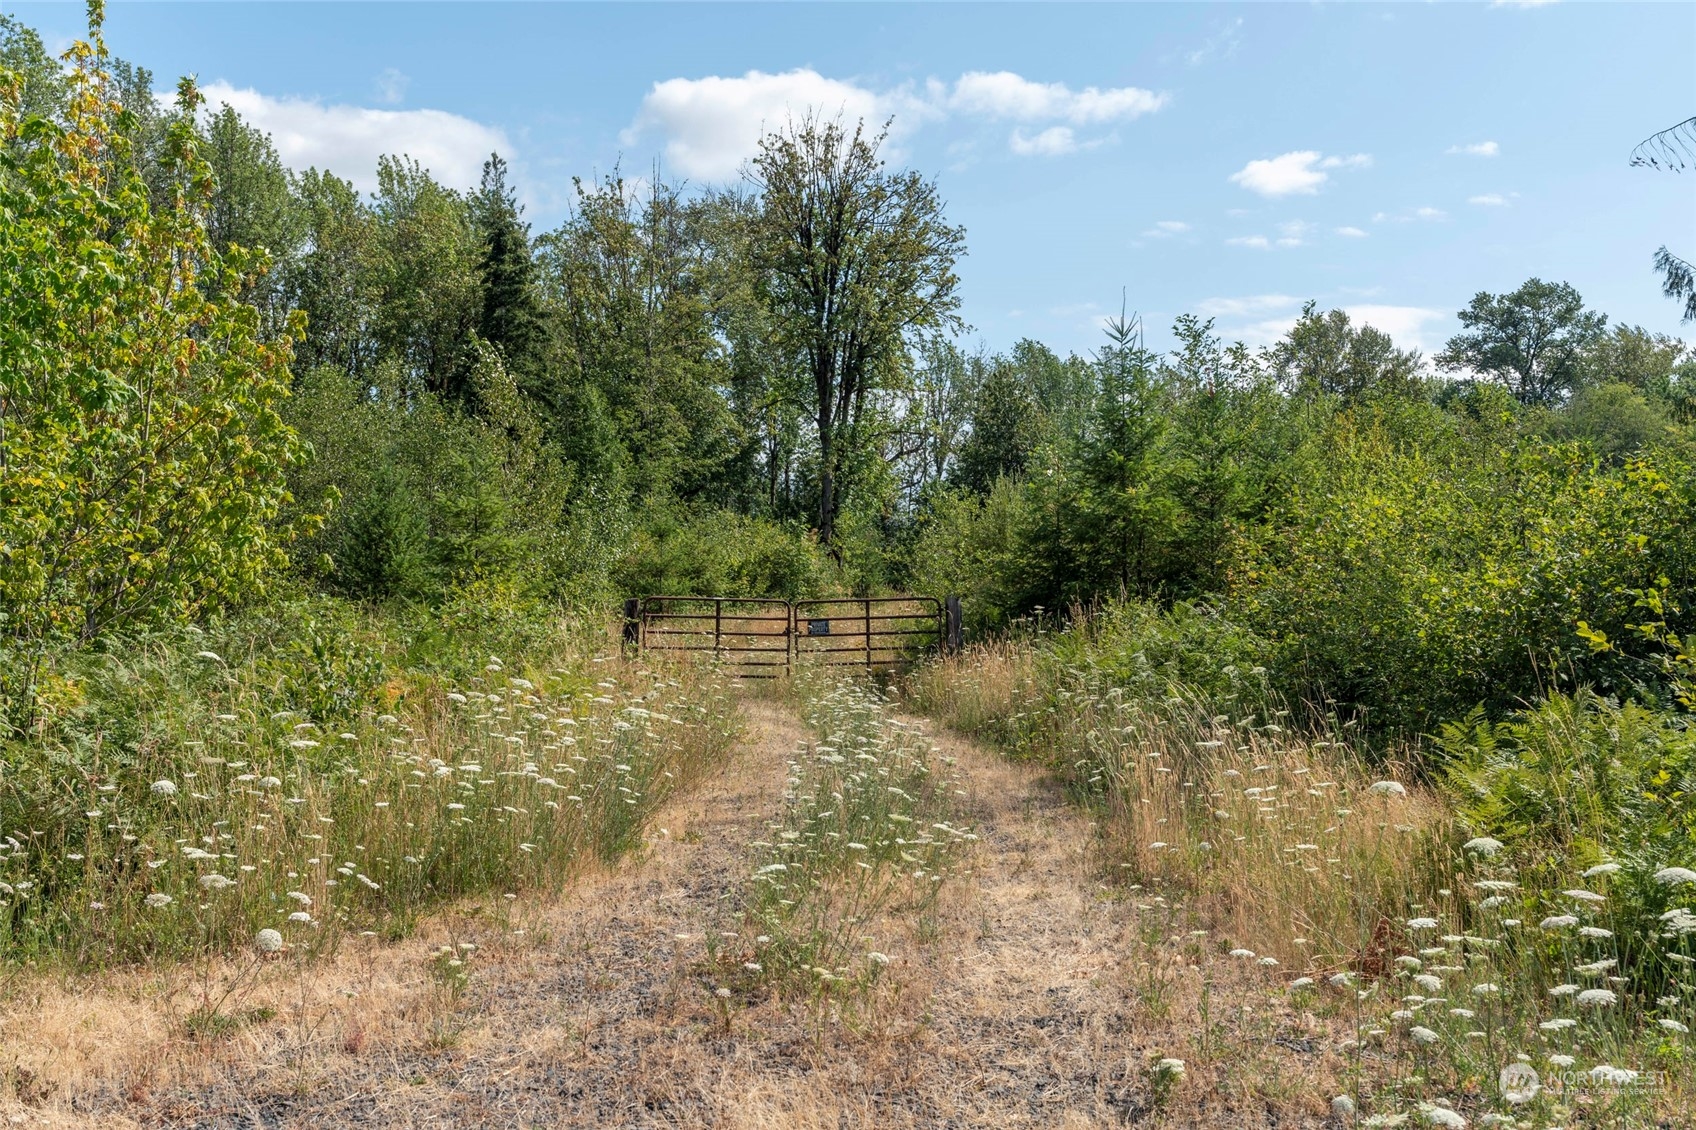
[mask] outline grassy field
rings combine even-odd
[[[1688,1031],[1696,1019],[1689,899],[1696,889],[1688,858],[1645,857],[1583,836],[1590,825],[1576,815],[1542,830],[1555,846],[1533,854],[1476,831],[1478,777],[1433,770],[1429,750],[1360,748],[1347,726],[1295,727],[1284,710],[1232,711],[1174,682],[1163,695],[1135,694],[1030,643],[981,648],[928,668],[909,686],[908,701],[944,722],[1056,770],[1072,797],[1100,818],[1096,861],[1115,880],[1184,911],[1177,921],[1205,953],[1197,968],[1251,968],[1260,984],[1232,1001],[1209,993],[1198,1020],[1205,1034],[1212,1009],[1293,1009],[1318,1025],[1337,1060],[1322,1077],[1339,1124],[1460,1126],[1681,1125],[1696,1100]],[[1554,700],[1543,764],[1582,759],[1588,742],[1581,700]],[[1606,804],[1576,773],[1549,774],[1579,811]]]
[[[707,666],[664,667],[620,658],[597,631],[558,623],[527,638],[540,662],[501,657],[489,638],[372,654],[364,691],[324,726],[292,710],[310,679],[276,677],[277,646],[228,630],[156,639],[62,682],[61,704],[6,774],[10,954],[0,1020],[4,1112],[24,1125],[693,1126],[1676,1126],[1691,1104],[1689,910],[1658,911],[1648,932],[1635,925],[1634,862],[1597,862],[1594,843],[1527,868],[1519,851],[1469,828],[1475,816],[1422,749],[1369,747],[1346,725],[1304,726],[1246,694],[1226,706],[1172,682],[1163,694],[1104,677],[1043,636],[940,659],[886,689],[805,669],[786,684],[740,687]],[[316,635],[343,670],[360,649],[357,623]],[[1671,863],[1647,881],[1672,898],[1687,882]]]

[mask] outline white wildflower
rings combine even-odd
[[[1619,1086],[1629,1085],[1639,1078],[1639,1073],[1635,1070],[1614,1067],[1607,1064],[1601,1064],[1591,1069],[1589,1074],[1592,1079],[1598,1082]]]
[[[166,797],[174,796],[178,791],[177,785],[173,781],[166,779],[154,781],[150,787],[154,795]]]
[[[1612,1006],[1617,1003],[1618,997],[1612,990],[1595,988],[1581,991],[1576,998],[1577,1004],[1581,1007],[1592,1007],[1596,1008]]]
[[[1464,1130],[1468,1125],[1467,1120],[1457,1112],[1447,1107],[1431,1104],[1421,1104],[1421,1114],[1426,1123],[1432,1126],[1445,1128],[1445,1130]]]
[[[254,946],[264,953],[277,953],[284,949],[285,943],[281,934],[274,929],[265,928],[258,931],[254,937]]]
[[[1501,850],[1505,845],[1500,841],[1487,836],[1470,839],[1464,846],[1464,850],[1485,856],[1492,856]]]

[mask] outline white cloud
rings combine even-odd
[[[1447,214],[1443,209],[1427,206],[1416,208],[1414,214],[1418,219],[1430,221],[1442,220],[1447,218]]]
[[[1558,0],[1492,0],[1491,7],[1511,7],[1523,9],[1532,9],[1552,5]]]
[[[1163,238],[1182,234],[1190,230],[1190,226],[1187,222],[1169,220],[1156,222],[1153,226],[1140,234],[1145,237]]]
[[[959,77],[947,101],[948,108],[971,114],[1028,122],[1062,120],[1078,126],[1128,120],[1159,110],[1167,101],[1166,95],[1135,87],[1101,89],[1091,86],[1075,92],[1063,83],[1039,83],[1009,71],[993,72],[970,72]]]
[[[1286,334],[1298,319],[1303,300],[1282,293],[1228,298],[1209,298],[1195,305],[1195,312],[1202,317],[1217,319],[1224,323],[1220,331],[1226,338],[1240,340],[1251,346],[1270,345]],[[1426,339],[1429,323],[1445,318],[1445,311],[1422,307],[1379,304],[1354,304],[1341,307],[1355,326],[1370,325],[1390,335],[1401,349],[1413,348],[1428,352],[1440,344]],[[1332,309],[1331,305],[1321,302],[1318,307],[1321,311]]]
[[[1348,157],[1324,156],[1317,151],[1304,150],[1286,153],[1274,158],[1252,160],[1229,179],[1243,187],[1264,196],[1273,197],[1295,194],[1314,194],[1329,179],[1328,170],[1364,167],[1371,164],[1370,155],[1356,154]]]
[[[1352,226],[1343,226],[1334,229],[1335,234],[1346,237],[1353,238],[1362,238],[1367,237],[1369,233],[1360,228]]]
[[[403,101],[411,79],[396,68],[390,67],[382,71],[374,80],[374,85],[379,101],[389,105],[396,105]]]
[[[762,132],[814,112],[880,126],[894,109],[889,98],[852,83],[827,78],[807,68],[776,74],[752,71],[738,78],[711,76],[697,80],[678,78],[656,83],[644,100],[637,117],[620,139],[629,146],[644,134],[657,133],[665,137],[664,154],[668,163],[686,177],[721,179],[734,175],[745,160],[753,155]]]
[[[1301,300],[1293,296],[1278,294],[1266,294],[1236,297],[1224,297],[1208,298],[1196,304],[1195,312],[1205,318],[1236,318],[1253,316],[1300,307]]]
[[[656,83],[644,99],[633,122],[620,137],[628,147],[647,137],[661,137],[666,161],[685,176],[711,180],[732,177],[756,151],[761,134],[810,113],[879,125],[893,117],[892,133],[902,136],[927,123],[955,116],[1042,126],[1032,134],[1016,127],[1008,138],[1009,149],[1019,156],[1057,156],[1101,145],[1108,137],[1081,138],[1077,128],[1127,121],[1162,108],[1167,96],[1135,87],[1073,89],[1062,83],[1040,83],[1011,72],[968,72],[951,84],[933,78],[918,88],[909,84],[881,90],[854,80],[832,79],[806,68],[775,74],[752,70],[739,77],[675,78]]]
[[[1225,244],[1261,250],[1270,249],[1271,243],[1265,236],[1259,235],[1238,237],[1230,237],[1225,240]]]
[[[1009,146],[1012,152],[1021,156],[1058,156],[1076,151],[1078,144],[1071,128],[1064,126],[1053,126],[1031,137],[1026,137],[1021,129],[1015,128],[1009,139]]]
[[[1504,195],[1493,193],[1474,195],[1468,198],[1468,203],[1483,206],[1506,206],[1508,202]]]
[[[1491,158],[1499,155],[1499,144],[1493,140],[1488,140],[1480,143],[1452,146],[1447,150],[1447,154],[1455,154]]]
[[[1414,348],[1429,352],[1435,345],[1425,338],[1425,326],[1430,322],[1443,319],[1449,315],[1446,311],[1426,307],[1370,304],[1349,306],[1343,308],[1355,325],[1369,325],[1389,335],[1398,347],[1404,349]]]
[[[1288,247],[1300,246],[1315,229],[1315,224],[1298,220],[1285,222],[1279,224],[1280,237],[1277,242],[1279,246]]]
[[[365,192],[375,189],[377,160],[383,154],[405,154],[417,160],[444,185],[466,189],[478,184],[483,163],[493,151],[511,158],[515,150],[501,130],[452,113],[426,109],[396,111],[345,105],[326,105],[314,99],[268,96],[250,88],[236,88],[221,81],[201,87],[210,105],[229,104],[251,125],[269,134],[284,165],[299,170],[314,167],[331,170]]]

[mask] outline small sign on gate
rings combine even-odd
[[[807,624],[807,635],[812,636],[827,636],[831,634],[829,619],[808,619]]]

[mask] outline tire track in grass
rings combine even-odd
[[[1193,993],[1168,943],[1172,921],[1158,901],[1119,898],[1091,871],[1092,826],[1040,769],[999,758],[952,734],[935,738],[941,754],[957,759],[965,820],[979,836],[925,920],[878,923],[895,959],[874,997],[854,1006],[753,992],[726,1006],[715,994],[706,936],[740,946],[756,840],[782,806],[789,758],[811,736],[789,706],[750,698],[747,735],[725,770],[665,804],[644,849],[618,867],[575,883],[563,898],[520,907],[509,924],[468,916],[441,918],[407,942],[372,946],[365,977],[390,984],[324,1012],[311,1034],[296,1040],[288,1016],[248,1030],[176,1085],[137,1097],[104,1090],[4,1106],[44,1125],[115,1124],[209,1127],[711,1127],[729,1130],[873,1130],[946,1127],[1252,1126],[1270,1123],[1265,1107],[1241,1106],[1181,1080],[1160,1108],[1150,1067],[1160,1056],[1182,1056]],[[424,970],[434,945],[471,940],[468,987],[448,1004]],[[340,967],[320,974],[324,994],[333,996]]]

